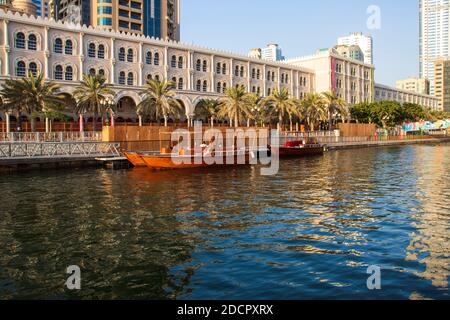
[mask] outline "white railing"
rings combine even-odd
[[[102,141],[102,132],[49,132],[51,133],[35,132],[30,133],[28,132],[14,132],[8,133],[0,132],[0,142],[83,142],[98,141]]]
[[[83,158],[88,157],[92,158],[99,157],[113,157],[120,156],[119,147],[119,143],[94,142],[40,142],[42,143],[35,142],[0,142],[0,160],[19,158],[27,158],[31,159],[42,158]]]

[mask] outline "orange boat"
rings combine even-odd
[[[229,165],[246,165],[250,164],[250,152],[238,152],[232,151],[230,152],[222,152],[222,155],[214,157],[212,156],[205,156],[201,154],[189,155],[182,155],[174,156],[170,154],[160,154],[158,155],[142,154],[141,157],[145,164],[151,169],[157,170],[166,169],[188,169],[214,166]],[[233,159],[232,163],[228,160],[228,156]],[[217,163],[217,159],[220,159],[219,163]]]
[[[146,163],[143,160],[141,154],[134,152],[124,152],[124,154],[128,161],[132,163],[134,167],[146,167]]]

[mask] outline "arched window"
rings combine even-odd
[[[146,55],[146,64],[151,65],[152,63],[152,52],[150,51],[148,51]]]
[[[54,44],[54,53],[62,54],[63,52],[63,43],[61,39],[60,38],[56,38]]]
[[[221,73],[221,63],[219,63],[221,62],[217,63],[216,68],[216,73],[219,74]]]
[[[225,83],[223,83],[222,90],[223,93],[226,93],[227,88],[227,84]]]
[[[222,74],[225,75],[227,74],[227,65],[224,63],[222,66]]]
[[[203,62],[203,67],[202,65],[203,71],[203,72],[207,72],[207,62],[205,59]]]
[[[33,51],[37,50],[37,39],[36,35],[32,34],[31,33],[28,37],[28,50],[33,50]]]
[[[61,65],[56,65],[54,71],[54,79],[59,80],[63,80],[63,69]]]
[[[251,77],[253,79],[255,79],[256,75],[256,71],[254,67],[252,70]]]
[[[241,66],[240,71],[240,77],[244,77],[244,68],[245,67]]]
[[[259,96],[261,92],[261,88],[259,87],[257,87],[257,95]]]
[[[217,88],[216,89],[217,93],[221,93],[222,87],[220,82],[217,83]]]
[[[285,76],[285,81],[288,85],[289,81],[289,76],[287,73]]]
[[[97,57],[96,56],[96,47],[94,43],[90,43],[88,49],[88,57],[93,58]]]
[[[199,58],[196,63],[196,71],[201,71],[201,61]]]
[[[69,38],[67,41],[66,39],[65,48],[65,54],[68,55],[72,55],[73,53],[73,44],[71,40]]]
[[[171,59],[171,66],[172,68],[176,68],[177,63],[177,59],[175,55],[173,55]]]
[[[35,62],[31,62],[29,65],[29,74],[30,72],[33,76],[37,76],[37,64]]]
[[[256,88],[254,85],[252,88],[252,93],[255,93],[256,92]]]
[[[181,55],[178,59],[178,68],[181,69],[183,68],[183,58]]]
[[[269,70],[267,73],[267,81],[270,81],[271,77],[271,73]]]
[[[261,72],[260,69],[257,69],[256,77],[258,81],[259,80],[261,76]]]
[[[158,83],[160,80],[160,76],[159,75],[155,75],[155,79]]]
[[[275,72],[272,72],[272,80],[274,83],[275,79]]]
[[[179,78],[178,85],[178,90],[183,90],[184,88],[184,82],[183,78]]]
[[[26,65],[24,61],[18,61],[17,63],[16,72],[16,76],[24,77],[26,74]]]
[[[176,77],[173,77],[171,81],[172,81],[172,88],[175,89],[176,89],[177,84],[177,80]]]
[[[152,75],[150,74],[148,74],[147,77],[147,81],[149,81],[153,79]]]
[[[203,83],[203,92],[206,92],[208,88],[208,84],[206,80],[204,80]]]
[[[73,79],[73,68],[71,66],[67,66],[66,69],[65,76],[65,80],[68,81],[72,81]]]
[[[283,73],[281,76],[281,83],[284,83],[285,76]]]
[[[157,66],[159,65],[159,61],[160,57],[158,52],[157,51],[154,55],[154,65]]]
[[[120,61],[124,62],[125,60],[125,48],[121,47],[119,50],[119,61]]]
[[[197,91],[201,91],[201,80],[198,80],[196,85],[196,89]]]
[[[132,72],[129,72],[128,74],[127,81],[127,85],[132,86],[134,83],[134,76]]]
[[[20,32],[16,34],[15,45],[16,48],[21,49],[25,49],[25,37],[24,33]]]
[[[100,59],[104,59],[105,57],[105,46],[102,44],[101,43],[98,47],[98,52],[97,57]]]
[[[99,75],[104,76],[105,76],[105,72],[104,69],[100,69],[98,73]]]
[[[131,49],[128,49],[127,56],[127,62],[133,63],[131,62],[133,62],[134,52],[133,54],[133,49],[129,48]]]
[[[94,68],[90,68],[89,70],[89,74],[92,76],[95,76],[96,74],[96,70]]]
[[[238,76],[239,76],[239,66],[235,66],[235,74],[233,75]]]
[[[119,84],[121,85],[125,85],[125,80],[126,82],[125,76],[125,72],[121,71],[123,72],[120,72],[119,77]]]

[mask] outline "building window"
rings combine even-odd
[[[272,82],[275,82],[275,72],[272,72]]]
[[[222,86],[220,82],[217,83],[217,88],[216,89],[217,93],[221,93],[222,89]]]
[[[32,50],[33,51],[37,50],[37,39],[36,35],[32,34],[30,34],[28,38],[28,50]]]
[[[178,59],[178,68],[181,69],[183,68],[183,57],[180,56]]]
[[[120,61],[124,62],[125,60],[125,48],[121,47],[119,50],[119,61]]]
[[[73,68],[71,66],[67,66],[66,69],[65,76],[65,80],[68,81],[72,81],[73,79]]]
[[[97,56],[99,59],[104,59],[105,57],[105,46],[102,44],[101,43],[98,47],[98,51]]]
[[[18,63],[17,61],[16,72],[16,76],[24,77],[26,74],[26,66],[24,61],[19,61]]]
[[[202,65],[203,72],[207,72],[207,62],[205,59],[203,62],[203,67]]]
[[[157,51],[154,56],[154,65],[157,66],[159,65],[159,58],[160,60],[159,54]]]
[[[267,81],[270,81],[271,77],[271,73],[269,70],[267,73]]]
[[[54,79],[59,80],[63,80],[63,69],[61,65],[57,65],[54,70]]]
[[[226,93],[227,88],[227,84],[225,83],[223,83],[222,90],[223,93]]]
[[[102,69],[100,69],[98,73],[100,75],[104,77],[105,75],[105,71]]]
[[[37,75],[37,64],[33,62],[32,61],[29,65],[29,73],[30,73],[34,76],[36,77]]]
[[[127,81],[127,85],[132,86],[134,83],[134,76],[132,72],[128,73]]]
[[[216,69],[216,73],[219,74],[221,73],[221,63],[217,63]]]
[[[244,77],[244,68],[245,67],[241,66],[240,71],[240,77]]]
[[[177,64],[177,59],[175,55],[173,55],[171,59],[171,66],[172,68],[176,68]]]
[[[94,76],[96,75],[96,70],[94,68],[90,68],[89,73],[89,75]]]
[[[112,18],[104,17],[99,17],[101,18],[97,18],[97,24],[100,26],[112,26]]]
[[[93,58],[95,58],[96,54],[96,47],[94,43],[90,43],[88,49],[88,57]]]
[[[56,38],[58,39],[55,39],[54,46],[54,53],[62,54],[63,50],[62,46],[63,46],[62,40],[60,38]]]
[[[227,74],[227,65],[224,63],[222,66],[222,74],[225,75]]]
[[[258,81],[260,78],[260,73],[261,73],[260,69],[257,69],[256,77]]]
[[[73,44],[71,40],[66,40],[65,49],[65,54],[68,55],[72,55],[73,53]]]
[[[197,91],[201,91],[201,80],[198,80],[196,85],[196,89]]]
[[[184,83],[183,78],[179,78],[178,84],[178,88],[179,90],[183,90],[184,88]]]
[[[289,75],[286,74],[285,77],[285,83],[288,84],[289,84]]]
[[[19,49],[25,49],[25,37],[24,33],[20,32],[16,34],[15,47]]]
[[[152,63],[152,54],[149,50],[146,55],[146,64],[151,65]]]
[[[285,76],[283,73],[281,76],[281,83],[284,83]]]
[[[196,63],[196,71],[201,71],[201,61],[199,58]]]
[[[234,74],[236,77],[239,76],[239,66],[235,66],[235,74]]]
[[[160,80],[160,76],[159,75],[155,75],[155,79],[158,83]]]
[[[147,82],[152,80],[153,78],[151,74],[148,74],[147,77]]]
[[[208,88],[208,85],[206,80],[204,81],[203,82],[203,92],[206,92]]]
[[[123,72],[120,72],[119,77],[119,84],[121,85],[125,85],[125,80],[126,82],[125,76],[125,72],[121,71]]]
[[[256,71],[253,67],[251,75],[252,80],[253,79],[255,79],[256,75]]]
[[[133,55],[133,51],[130,47],[130,49],[128,49],[127,58],[127,62],[133,63],[131,62],[133,62],[133,58],[134,54]]]

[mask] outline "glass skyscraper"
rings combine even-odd
[[[430,81],[430,92],[433,96],[435,93],[435,63],[436,59],[449,56],[449,22],[450,0],[419,0],[419,6],[420,32],[419,36],[420,48],[420,77],[428,78]]]
[[[144,35],[152,36],[157,38],[161,38],[161,0],[144,0]]]

